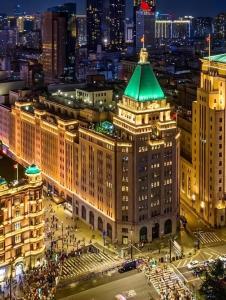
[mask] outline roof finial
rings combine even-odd
[[[142,41],[143,47],[141,48],[145,48],[145,38],[144,33],[141,39],[141,43]]]
[[[148,61],[148,53],[146,49],[147,48],[141,48],[140,53],[140,58],[139,63],[147,63]]]

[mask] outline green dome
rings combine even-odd
[[[135,100],[135,101],[142,102],[160,100],[164,100],[165,96],[163,91],[157,79],[149,62],[145,62],[147,63],[138,63],[132,76],[124,93],[124,96],[126,96]]]
[[[7,182],[4,178],[0,177],[0,185],[8,184],[7,183]]]
[[[35,165],[34,164],[30,166],[26,169],[25,174],[26,175],[36,175],[41,173],[40,169]]]

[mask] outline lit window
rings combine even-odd
[[[21,223],[20,222],[16,222],[14,225],[15,230],[19,230],[21,227]]]
[[[21,235],[19,234],[15,236],[15,243],[20,243],[21,241]]]

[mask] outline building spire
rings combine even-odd
[[[148,62],[148,53],[146,49],[147,48],[142,47],[144,48],[141,48],[140,53],[140,58],[139,63],[144,64]]]

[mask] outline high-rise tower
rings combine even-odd
[[[122,50],[125,40],[124,31],[125,33],[125,0],[110,0],[109,15],[109,28],[110,36],[109,45],[111,49],[116,50]]]
[[[116,175],[118,182],[122,182],[122,188],[117,190],[117,213],[118,233],[122,232],[122,241],[127,229],[131,226],[134,236],[141,241],[151,240],[170,233],[175,233],[178,214],[178,165],[179,143],[179,134],[177,130],[176,122],[171,117],[171,109],[155,75],[148,59],[148,52],[142,47],[139,62],[129,82],[122,99],[118,105],[118,114],[114,118],[114,124],[121,133],[121,138],[122,142],[129,140],[131,144],[126,153],[118,154],[117,169],[122,171]]]
[[[46,83],[50,83],[56,81],[60,76],[64,74],[64,70],[66,63],[66,47],[67,33],[66,29],[67,21],[66,17],[64,13],[47,12],[43,14],[42,27],[42,61],[44,74]]]
[[[87,0],[87,9],[86,7],[87,13],[87,46],[89,50],[92,50],[96,51],[98,45],[102,44],[102,36],[101,29],[103,10],[103,1],[101,0]]]

